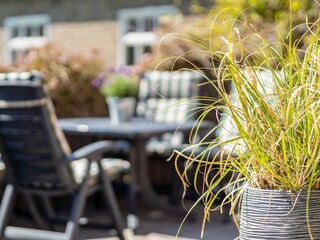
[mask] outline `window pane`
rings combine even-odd
[[[27,26],[29,27],[26,27],[26,36],[29,36],[27,37],[32,36],[32,30],[31,26]]]
[[[134,47],[130,46],[126,47],[126,64],[128,65],[132,65],[134,62]]]
[[[45,26],[41,25],[39,27],[39,35],[37,36],[44,36],[44,27]]]
[[[18,28],[17,27],[13,27],[11,31],[11,36],[12,34],[11,38],[14,38],[18,36]]]
[[[144,46],[143,49],[143,53],[150,53],[151,51],[151,46]]]
[[[132,18],[133,19],[129,19],[127,23],[127,27],[126,31],[127,33],[129,32],[133,32],[137,31],[137,24],[136,19]]]
[[[144,31],[152,31],[154,27],[154,22],[152,17],[147,17],[149,18],[145,18],[145,22],[144,27],[145,25],[144,29],[145,27]]]

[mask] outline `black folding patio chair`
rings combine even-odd
[[[0,147],[1,157],[5,164],[8,180],[1,203],[0,212],[0,238],[27,239],[77,239],[77,233],[79,229],[79,219],[83,216],[87,198],[98,190],[102,190],[103,196],[109,208],[114,226],[120,239],[124,239],[123,230],[123,223],[118,204],[115,197],[106,166],[110,164],[104,164],[108,159],[101,160],[103,155],[114,148],[113,142],[101,141],[90,144],[72,153],[61,130],[57,125],[53,105],[42,83],[42,76],[37,72],[25,72],[23,73],[16,73],[0,74]],[[36,223],[41,227],[46,227],[44,220],[54,218],[52,197],[65,196],[72,196],[72,204],[70,213],[66,222],[65,232],[58,232],[49,227],[45,230],[39,229],[30,229],[22,227],[9,226],[10,220],[13,214],[14,200],[17,194],[21,194],[26,202],[27,207]],[[42,203],[46,206],[47,218],[40,214],[35,198],[40,198]]]

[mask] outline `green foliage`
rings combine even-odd
[[[136,96],[138,91],[138,87],[137,83],[130,78],[128,77],[118,76],[120,77],[115,78],[113,82],[110,84],[104,84],[102,87],[101,92],[106,96],[128,97],[134,97]]]
[[[291,1],[285,0],[216,0],[212,8],[205,14],[200,14],[189,16],[176,15],[172,17],[166,16],[160,19],[161,25],[158,31],[159,36],[162,40],[159,46],[155,46],[152,56],[149,56],[149,61],[145,62],[145,68],[152,69],[156,67],[161,70],[165,70],[197,67],[204,69],[208,69],[213,64],[219,64],[220,59],[207,53],[210,51],[224,51],[225,44],[224,40],[229,38],[230,28],[236,28],[244,35],[250,35],[250,31],[247,26],[243,26],[242,22],[247,22],[251,24],[253,28],[257,29],[260,36],[270,42],[277,41],[279,35],[283,38],[285,43],[288,43],[287,31],[292,23],[295,27],[306,22],[306,16],[308,16],[308,22],[313,23],[318,17],[320,8],[317,1],[301,0],[295,0]],[[301,39],[301,35],[305,34],[305,29],[299,28],[292,32],[293,41]],[[246,42],[245,48],[250,56],[252,45],[260,41],[258,38],[252,38]],[[310,43],[310,38],[306,37],[299,42],[299,47],[303,48]],[[289,23],[290,6],[294,18]],[[205,8],[201,11],[197,6],[198,12],[205,12]]]
[[[93,84],[100,89],[101,93],[105,96],[122,97],[136,97],[138,93],[138,80],[139,75],[137,71],[136,72],[134,67],[125,66],[121,66],[119,69],[109,68],[107,73],[102,72],[93,80]]]
[[[58,117],[69,117],[92,116],[102,116],[107,114],[107,109],[104,97],[99,92],[92,84],[92,81],[104,67],[105,63],[96,51],[86,54],[78,54],[65,52],[65,50],[53,44],[49,44],[41,48],[32,50],[24,58],[18,59],[14,66],[0,67],[1,71],[29,71],[33,69],[39,70],[44,75],[49,94],[51,97],[55,106]]]

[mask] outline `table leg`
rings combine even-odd
[[[129,160],[131,164],[131,179],[134,191],[137,193],[138,192],[140,192],[140,188],[139,175],[138,176],[139,170],[139,152],[137,149],[137,148],[133,142],[130,142]]]
[[[147,203],[150,206],[155,208],[166,212],[172,214],[177,214],[181,216],[186,216],[187,211],[180,206],[176,206],[171,204],[167,201],[159,196],[155,191],[151,183],[149,172],[148,158],[146,157],[145,146],[145,141],[142,139],[135,139],[131,146],[131,153],[138,158],[133,160],[132,165],[135,165],[132,170],[136,172],[140,193],[143,201]]]

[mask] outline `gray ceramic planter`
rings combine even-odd
[[[110,120],[112,124],[119,124],[122,122],[130,120],[133,117],[135,110],[136,99],[133,97],[127,97],[123,98],[115,97],[107,97],[106,100],[107,103],[109,108],[109,112]]]
[[[312,239],[309,233],[308,227],[308,223],[311,230],[313,239],[320,239],[320,191],[312,191],[309,200],[308,215],[309,223],[307,220],[307,198],[308,192],[306,191],[297,192],[273,190],[264,190],[247,187],[244,191],[241,207],[240,226],[240,240],[285,239],[304,239],[308,240]]]

